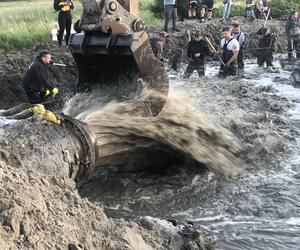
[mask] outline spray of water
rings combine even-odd
[[[198,163],[207,167],[214,171],[218,171],[227,176],[233,176],[241,173],[243,168],[243,163],[238,159],[237,155],[241,150],[241,146],[238,140],[232,133],[213,122],[204,114],[197,111],[189,101],[181,96],[174,94],[169,95],[166,103],[163,109],[159,115],[155,117],[147,117],[143,116],[145,106],[139,109],[141,103],[146,104],[150,94],[153,99],[153,93],[146,91],[134,101],[112,102],[108,103],[98,98],[96,92],[78,95],[68,102],[65,109],[65,113],[72,115],[81,120],[87,123],[97,136],[98,154],[98,166],[120,166],[127,170],[140,168],[157,169],[168,167],[168,165],[184,160],[189,162]]]

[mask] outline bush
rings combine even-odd
[[[272,0],[272,1],[270,4],[271,9],[271,13],[272,17],[277,18],[287,18],[292,10],[296,10],[300,11],[300,1],[298,0],[293,0],[289,1],[285,0]]]

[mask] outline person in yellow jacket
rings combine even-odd
[[[66,30],[66,36],[65,38],[66,42],[66,46],[68,46],[70,35],[72,22],[71,9],[75,8],[74,7],[72,0],[54,0],[54,9],[57,11],[59,11],[58,18],[59,27],[58,36],[58,43],[60,47],[62,44],[64,31]]]

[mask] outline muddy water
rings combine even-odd
[[[221,80],[214,76],[218,67],[210,65],[208,76],[200,81],[194,74],[189,81],[184,81],[176,75],[171,75],[171,92],[179,96],[186,96],[194,102],[198,112],[187,113],[182,111],[172,112],[174,105],[166,109],[166,118],[172,113],[172,119],[178,121],[178,116],[183,118],[180,123],[180,130],[173,130],[170,122],[167,127],[161,127],[161,133],[157,133],[157,124],[164,125],[166,121],[153,120],[149,123],[139,118],[132,119],[125,127],[120,113],[113,117],[109,116],[110,112],[101,111],[89,116],[82,115],[78,117],[93,125],[99,137],[107,140],[101,146],[117,144],[120,150],[125,144],[130,159],[135,159],[132,153],[144,145],[147,149],[159,148],[158,153],[145,157],[145,151],[139,151],[149,166],[159,165],[161,170],[133,172],[122,171],[126,166],[99,168],[88,182],[82,182],[78,184],[81,194],[96,203],[102,203],[111,217],[125,217],[134,219],[145,215],[166,219],[171,218],[181,221],[192,221],[198,227],[216,237],[217,248],[224,249],[299,249],[300,241],[300,191],[300,158],[297,148],[300,142],[299,132],[300,90],[288,83],[288,72],[273,75],[259,69],[251,62],[247,62],[246,79],[229,78],[225,80]],[[204,132],[212,131],[217,134],[218,142],[207,140],[204,144],[195,132],[198,127],[205,127]],[[224,175],[229,168],[231,173],[238,169],[246,167],[243,175],[228,179]],[[185,139],[194,143],[195,148],[180,143],[173,145],[172,141]],[[168,168],[159,164],[167,158],[176,159],[168,163]],[[199,166],[200,162],[207,165],[211,170]],[[221,145],[217,150],[213,152],[213,145]],[[105,114],[110,124],[100,116]],[[135,165],[139,162],[143,165],[140,158],[136,158]],[[173,157],[184,154],[185,159]],[[105,128],[106,132],[100,131],[99,127]],[[111,106],[107,111],[116,110]],[[114,129],[115,133],[106,133]],[[164,146],[169,150],[163,151]],[[103,152],[103,156],[108,154]]]

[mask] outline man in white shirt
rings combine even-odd
[[[164,16],[165,20],[164,25],[164,31],[167,32],[168,32],[168,26],[170,17],[172,17],[172,25],[173,31],[179,31],[176,26],[177,12],[177,5],[176,0],[164,0]]]
[[[244,69],[244,51],[245,35],[241,30],[240,24],[237,24],[237,23],[233,25],[232,32],[231,31],[232,37],[233,37],[239,42],[239,46],[240,46],[239,52],[237,60],[237,64],[239,69]]]
[[[222,54],[222,58],[223,62],[221,63],[220,68],[219,74],[225,76],[225,77],[231,75],[236,75],[237,67],[237,60],[239,52],[239,47],[240,49],[239,43],[236,39],[232,37],[230,28],[226,27],[227,28],[223,28],[222,33],[223,38],[221,40],[220,47],[218,52]]]

